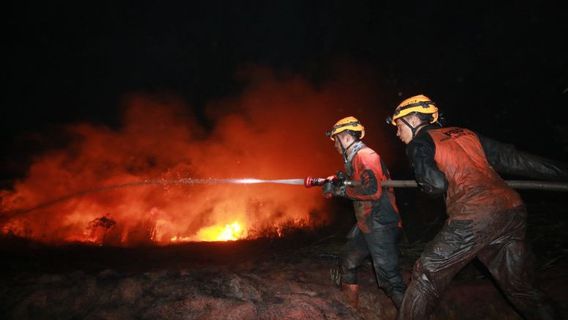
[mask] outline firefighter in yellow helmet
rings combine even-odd
[[[417,183],[423,192],[433,195],[445,195],[446,209],[449,218],[439,233],[426,247],[414,267],[412,277],[399,312],[399,319],[427,319],[453,277],[460,269],[477,257],[489,270],[507,297],[527,319],[554,319],[553,310],[547,303],[543,293],[532,286],[527,276],[527,252],[525,240],[526,210],[519,194],[508,186],[495,170],[537,178],[568,178],[568,171],[565,165],[517,151],[514,147],[483,137],[468,129],[456,127],[442,127],[438,121],[438,108],[432,100],[422,94],[407,99],[398,105],[392,117],[386,121],[397,127],[397,135],[407,146],[406,152],[412,165]]]
[[[343,156],[346,174],[343,180],[351,183],[327,184],[324,188],[324,195],[345,197],[353,201],[357,223],[349,234],[344,254],[338,267],[332,270],[332,279],[344,292],[351,306],[357,306],[359,289],[357,278],[357,271],[367,257],[372,257],[376,277],[378,284],[392,300],[394,304],[398,309],[404,294],[405,286],[399,270],[399,250],[398,243],[402,226],[395,200],[393,188],[382,188],[380,182],[389,178],[389,173],[379,154],[364,144],[361,140],[365,135],[365,129],[358,119],[351,116],[339,120],[326,134],[334,142],[336,150]]]
[[[438,124],[439,114],[438,109],[433,101],[424,95],[420,94],[404,100],[398,105],[392,117],[387,118],[387,122],[393,125],[397,126],[396,122],[397,120],[403,124],[406,128],[410,130],[411,135],[405,135],[403,142],[408,143],[414,138],[420,129],[430,124]],[[409,115],[416,115],[416,118],[405,119]]]

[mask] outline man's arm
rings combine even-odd
[[[429,135],[425,134],[418,137],[408,144],[407,149],[407,155],[414,170],[415,178],[420,188],[429,195],[438,195],[446,192],[448,184],[444,173],[439,170],[434,160],[435,152],[435,146]]]
[[[562,163],[520,151],[510,144],[505,144],[491,139],[478,134],[479,139],[490,165],[498,172],[506,174],[517,175],[539,179],[564,180],[568,180],[568,169],[567,165]]]

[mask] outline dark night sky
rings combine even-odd
[[[492,1],[466,5],[456,1],[451,6],[427,4],[407,6],[369,1],[188,1],[171,3],[154,1],[112,2],[70,2],[64,5],[51,2],[19,2],[8,5],[4,13],[3,70],[5,76],[0,122],[2,139],[1,180],[20,175],[28,157],[52,146],[52,128],[78,120],[114,125],[119,121],[118,102],[124,93],[135,91],[153,92],[168,91],[182,96],[198,110],[211,99],[238,94],[242,84],[234,75],[240,67],[251,64],[270,67],[276,70],[301,74],[316,85],[327,78],[333,66],[341,61],[364,66],[378,76],[386,104],[395,106],[402,97],[422,92],[434,97],[445,110],[451,124],[464,125],[500,140],[513,143],[522,149],[565,161],[568,153],[568,129],[566,120],[557,113],[568,106],[568,14],[554,6],[535,1],[529,3]]]

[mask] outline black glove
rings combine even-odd
[[[344,181],[338,182],[334,181],[330,181],[325,183],[322,187],[322,192],[324,197],[329,199],[330,198],[334,196],[345,196],[345,188]]]

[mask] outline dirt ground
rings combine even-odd
[[[370,262],[363,266],[360,272],[361,291],[360,306],[356,311],[344,301],[342,294],[330,281],[329,270],[336,262],[344,242],[343,233],[296,233],[284,239],[267,239],[221,243],[206,243],[159,247],[119,248],[70,245],[59,247],[42,246],[25,240],[4,237],[0,242],[0,253],[2,257],[0,283],[0,318],[5,319],[395,319],[397,310],[376,284]],[[563,317],[568,318],[567,276],[568,264],[566,257],[568,252],[564,232],[566,225],[561,205],[535,201],[528,210],[542,213],[529,216],[529,239],[535,253],[536,279],[540,286],[553,299]],[[433,319],[521,319],[503,297],[483,270],[473,263],[460,272],[443,296]],[[402,245],[402,267],[404,276],[408,280],[411,268],[425,242],[405,239]]]

